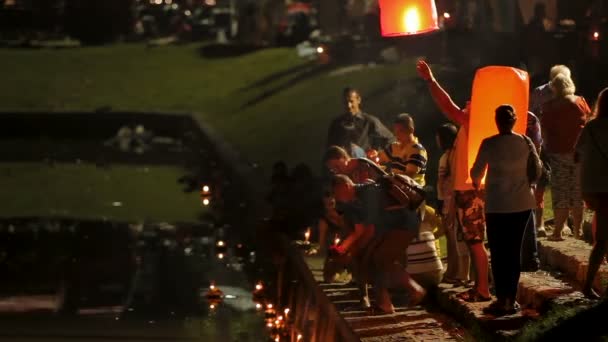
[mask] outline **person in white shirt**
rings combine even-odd
[[[487,169],[485,185],[486,192],[485,211],[487,235],[492,258],[491,262],[497,300],[484,309],[484,312],[496,316],[515,313],[520,309],[515,299],[521,270],[521,248],[526,226],[536,206],[533,188],[528,177],[528,158],[531,152],[537,155],[536,149],[528,138],[512,131],[517,119],[515,111],[511,105],[500,105],[495,112],[495,119],[499,134],[490,137],[483,140],[470,173],[474,186],[478,188]]]

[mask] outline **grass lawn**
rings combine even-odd
[[[0,204],[0,217],[21,216],[63,216],[79,218],[104,218],[122,220],[181,221],[196,221],[198,216],[203,210],[197,192],[184,194],[176,180],[184,174],[180,169],[172,167],[146,167],[114,166],[109,169],[98,169],[94,165],[82,164],[57,164],[53,167],[37,163],[0,164]]]
[[[258,163],[268,176],[272,162],[284,159],[290,167],[299,162],[308,163],[316,172],[322,155],[328,125],[331,119],[342,112],[340,93],[343,87],[352,85],[360,89],[364,97],[363,107],[367,111],[378,116],[388,124],[398,112],[410,112],[416,120],[418,134],[429,151],[428,183],[433,185],[439,156],[434,143],[434,130],[443,120],[432,101],[423,82],[415,77],[414,59],[395,65],[359,68],[346,72],[323,70],[311,73],[311,65],[297,57],[294,49],[265,49],[230,58],[210,58],[201,53],[205,46],[201,44],[148,48],[142,44],[120,44],[111,46],[56,50],[34,50],[0,49],[0,111],[21,110],[55,111],[70,110],[90,111],[102,106],[110,106],[116,110],[196,112],[199,118],[210,125],[250,160]],[[463,84],[462,78],[451,80],[445,75],[439,76],[458,104],[469,97],[470,84]]]
[[[117,110],[194,111],[251,160],[258,162],[266,171],[274,161],[282,159],[291,163],[304,162],[318,166],[330,120],[341,112],[340,90],[349,84],[361,88],[365,98],[365,109],[383,118],[392,118],[399,110],[407,109],[407,97],[405,91],[400,97],[395,91],[410,89],[408,81],[413,77],[414,65],[380,66],[338,75],[322,72],[307,77],[306,62],[297,57],[294,49],[266,49],[231,58],[205,58],[200,52],[203,45],[171,46],[160,48],[148,48],[141,44],[120,45],[60,50],[30,50],[0,49],[0,111],[15,110],[93,110],[102,106],[110,106]]]

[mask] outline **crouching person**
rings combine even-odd
[[[390,314],[395,312],[388,290],[391,287],[407,288],[410,299],[410,305],[417,305],[425,295],[426,291],[409,276],[403,263],[406,250],[411,241],[418,236],[420,221],[416,211],[394,205],[386,188],[380,184],[371,181],[364,184],[355,184],[346,175],[335,175],[332,180],[332,186],[338,209],[354,224],[354,231],[345,240],[339,249],[339,253],[348,253],[353,246],[359,246],[362,240],[366,245],[362,264],[364,277],[372,283],[375,289],[376,305],[375,309],[381,313]]]
[[[424,215],[420,225],[419,234],[410,244],[407,249],[407,271],[417,283],[418,283],[426,290],[431,290],[436,288],[441,281],[444,271],[436,236],[443,233],[438,231],[442,221],[431,206],[425,206]]]

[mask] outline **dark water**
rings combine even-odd
[[[251,295],[251,271],[257,267],[255,251],[245,247],[229,227],[216,227],[211,224],[176,226],[166,224],[145,226],[111,222],[23,219],[3,222],[0,228],[3,243],[0,267],[4,280],[0,288],[0,340],[37,340],[94,341],[142,340],[261,341],[266,339],[263,318],[257,314]],[[206,295],[211,283],[223,291],[224,297],[221,303],[208,301]]]
[[[0,341],[265,341],[268,337],[262,316],[256,313],[251,291],[261,264],[243,233],[249,230],[243,226],[235,227],[235,222],[244,221],[246,207],[239,183],[221,163],[196,123],[189,118],[169,115],[144,115],[136,113],[75,114],[2,115],[3,127],[10,127],[0,139],[1,162],[18,162],[37,163],[43,167],[80,160],[95,164],[101,169],[115,165],[166,165],[184,169],[184,177],[172,184],[186,192],[198,192],[201,184],[209,184],[214,188],[211,210],[201,211],[199,222],[172,224],[160,223],[142,224],[96,220],[83,221],[69,217],[61,218],[33,217],[0,219]],[[210,304],[205,295],[212,283],[223,291],[223,302]],[[118,139],[126,124],[133,130],[142,123],[146,131],[135,138]],[[226,246],[216,246],[222,240]]]

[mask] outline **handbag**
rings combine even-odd
[[[528,137],[522,135],[528,146],[529,152],[527,162],[527,174],[528,180],[530,184],[537,184],[541,177],[543,172],[543,164],[537,152],[536,148]]]
[[[422,186],[413,179],[406,175],[401,174],[387,173],[379,166],[370,160],[364,158],[360,158],[364,161],[372,168],[381,175],[379,182],[386,188],[389,195],[397,204],[398,207],[404,207],[411,210],[415,210],[420,207],[426,198],[426,192]]]

